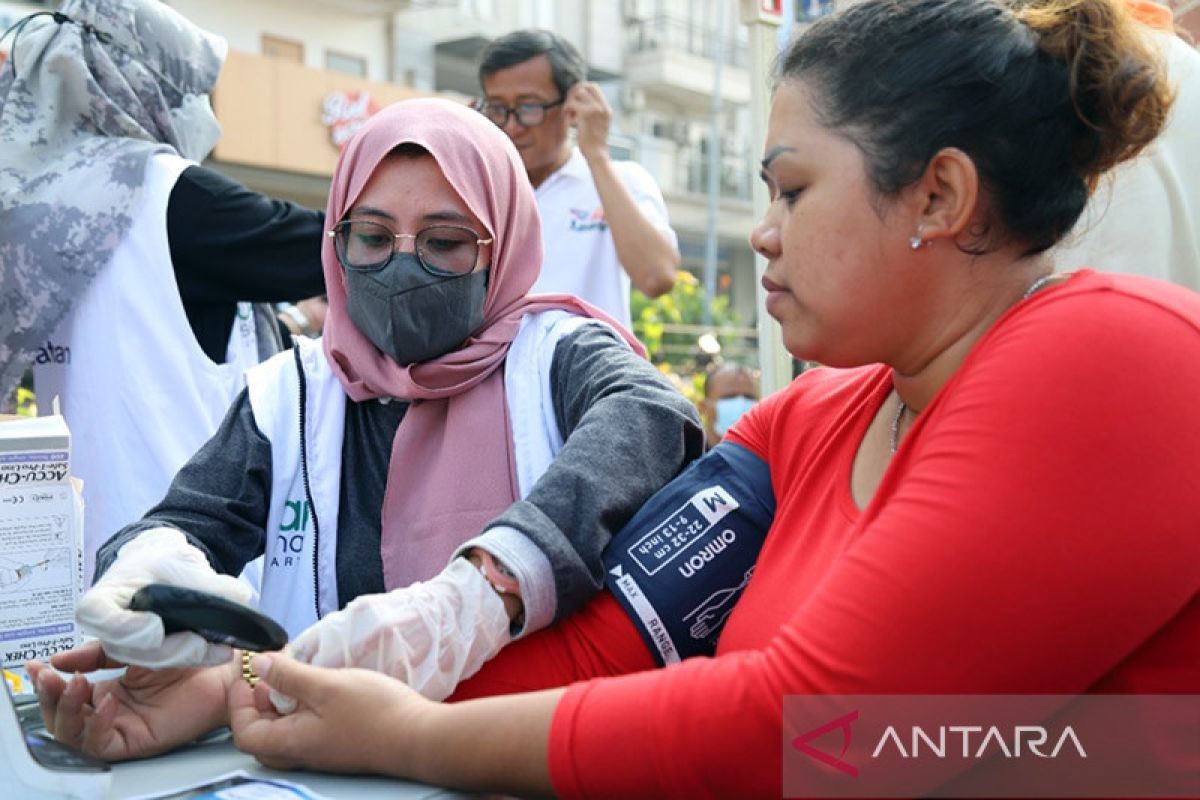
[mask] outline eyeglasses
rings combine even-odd
[[[446,225],[436,225],[425,228],[414,234],[396,234],[383,224],[362,220],[343,220],[326,233],[334,242],[336,255],[343,268],[349,271],[370,272],[381,270],[390,263],[400,239],[413,239],[415,252],[419,262],[427,272],[435,276],[460,275],[470,273],[475,269],[481,245],[490,244],[494,239],[479,239],[475,231],[465,227]]]
[[[485,101],[479,106],[480,112],[499,127],[503,128],[508,122],[510,115],[515,114],[518,123],[525,127],[532,127],[541,124],[545,118],[545,113],[548,109],[561,105],[565,102],[565,97],[560,97],[558,100],[544,104],[529,102],[520,103],[514,107],[510,107]]]

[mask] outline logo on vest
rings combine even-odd
[[[53,364],[71,364],[71,352],[69,346],[62,346],[54,345],[52,341],[47,340],[45,344],[37,349],[35,354],[34,363],[38,365]]]
[[[305,540],[311,514],[310,504],[304,500],[288,500],[285,504],[278,532],[275,536],[270,556],[270,567],[291,567],[299,565],[305,546]]]
[[[571,215],[570,224],[570,230],[578,232],[599,231],[604,231],[608,229],[605,213],[603,207],[599,207],[594,210],[579,209],[573,208],[569,209]]]

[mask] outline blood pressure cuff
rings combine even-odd
[[[674,663],[694,655],[713,655],[722,627],[748,583],[776,509],[767,463],[741,445],[721,442],[651,498],[614,539],[605,552],[606,584],[635,624],[659,665]]]

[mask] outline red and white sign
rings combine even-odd
[[[340,151],[362,126],[368,118],[379,110],[377,105],[366,91],[355,91],[347,92],[339,90],[330,93],[323,99],[321,121],[330,131],[331,141]]]

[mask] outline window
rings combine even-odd
[[[264,56],[297,63],[304,63],[304,46],[302,42],[267,34],[262,34],[261,39],[262,52]]]
[[[326,49],[325,58],[325,65],[328,70],[362,77],[366,77],[367,71],[367,62],[364,57],[352,55]]]

